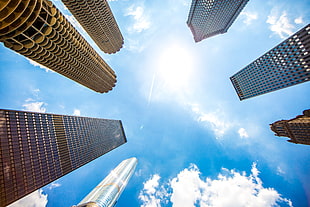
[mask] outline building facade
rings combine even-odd
[[[121,49],[123,45],[124,41],[123,37],[107,1],[105,0],[96,1],[92,0],[85,1],[75,0],[62,0],[62,1],[78,21],[81,25],[94,41],[103,52],[111,54],[111,53],[115,53]]]
[[[97,92],[103,93],[109,91],[115,86],[116,76],[114,72],[109,66],[71,24],[49,0],[25,0],[21,1],[13,0],[9,0],[0,4],[0,40],[7,47],[48,68]]]
[[[190,11],[188,17],[187,23],[194,37],[195,42],[198,42],[209,37],[220,34],[226,33],[229,28],[235,20],[245,6],[249,0],[192,0]]]
[[[238,72],[231,77],[230,78],[240,100],[242,100],[263,94],[284,88],[305,82],[310,80],[310,26],[309,24],[260,57]]]
[[[137,158],[131,158],[121,162],[115,169],[90,192],[80,203],[77,207],[113,207],[126,186],[129,180],[133,174],[137,164]]]
[[[65,175],[125,143],[126,139],[123,129],[121,121],[93,118],[61,115],[7,110],[0,110],[0,203],[0,207],[5,206],[40,188],[49,183]]]
[[[297,144],[303,144],[310,145],[310,109],[303,111],[303,115],[300,115],[295,118],[288,120],[283,120],[277,121],[270,125],[271,130],[274,132],[276,136],[281,136],[290,138],[291,139],[286,141],[291,142]]]

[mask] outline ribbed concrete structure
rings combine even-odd
[[[62,0],[62,1],[78,21],[81,25],[94,41],[103,52],[111,54],[119,51],[122,47],[124,40],[116,21],[110,8],[106,0],[90,0],[86,1],[76,0]]]
[[[95,118],[71,116],[41,113],[7,110],[0,109],[0,207],[4,207],[11,203],[57,179],[88,163],[97,158],[127,142],[121,121]]]
[[[45,66],[95,91],[102,93],[107,92],[115,86],[116,76],[114,72],[91,46],[87,42],[51,2],[47,0],[2,0],[0,3],[0,40],[7,47]]]

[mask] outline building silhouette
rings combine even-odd
[[[194,37],[195,43],[215,35],[226,33],[229,28],[235,20],[245,6],[249,0],[215,0],[217,1],[211,0],[192,0],[190,11],[188,17],[187,24],[191,30]]]
[[[309,24],[260,57],[238,72],[231,77],[230,78],[240,100],[242,100],[263,94],[284,88],[305,82],[310,80],[310,26]]]
[[[92,0],[85,1],[75,0],[62,0],[62,1],[78,21],[81,25],[94,41],[103,52],[111,54],[119,51],[122,47],[124,40],[116,21],[111,10],[107,1],[105,0],[96,1]]]
[[[40,188],[49,183],[65,175],[125,143],[126,139],[123,129],[121,121],[93,118],[29,112],[8,110],[0,110],[0,207],[5,206]]]
[[[133,174],[137,164],[137,158],[131,158],[123,161],[103,180],[79,203],[77,207],[113,207],[126,186],[129,180]]]
[[[277,121],[270,125],[271,130],[274,132],[276,136],[281,136],[290,138],[291,139],[286,141],[291,142],[297,144],[303,144],[310,145],[310,109],[303,111],[303,115],[300,115],[295,118],[288,120],[283,120]]]
[[[114,72],[109,66],[90,45],[78,32],[51,2],[47,0],[25,0],[21,1],[9,0],[2,4],[0,4],[5,7],[0,11],[0,40],[7,47],[46,67],[59,73],[97,92],[103,93],[111,90],[115,86],[116,76]]]

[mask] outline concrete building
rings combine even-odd
[[[78,21],[80,24],[90,36],[102,51],[110,54],[119,51],[122,47],[124,40],[116,21],[111,10],[107,1],[105,0],[94,1],[94,0],[83,1],[77,0],[62,0],[62,1]]]
[[[59,11],[49,0],[10,0],[0,3],[0,40],[7,47],[46,67],[59,73],[97,92],[103,93],[109,91],[115,86],[116,76],[114,72],[109,66]]]
[[[310,145],[310,109],[303,111],[303,115],[300,115],[295,118],[288,120],[283,120],[277,121],[270,125],[271,130],[274,132],[276,136],[281,136],[290,138],[291,139],[286,141],[291,142],[297,144],[303,144]]]
[[[230,78],[240,100],[242,100],[263,94],[284,88],[305,82],[310,80],[310,25],[308,24],[303,28],[260,57],[238,72],[231,77]]]
[[[131,158],[121,162],[115,169],[111,171],[111,173],[94,188],[80,203],[77,207],[113,207],[126,186],[129,180],[133,174],[137,164],[137,158]]]
[[[226,33],[229,28],[235,20],[245,6],[249,0],[192,0],[190,11],[188,17],[187,24],[191,30],[194,37],[195,43],[215,35]]]
[[[82,166],[125,143],[126,139],[123,129],[121,121],[93,118],[61,115],[7,110],[0,110],[0,206],[3,207],[40,188]]]

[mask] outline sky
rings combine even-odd
[[[0,108],[122,120],[127,139],[127,143],[23,198],[10,206],[60,207],[76,205],[114,168],[123,160],[132,157],[137,157],[138,163],[136,170],[120,198],[116,206],[141,207],[243,206],[310,206],[310,146],[287,143],[287,138],[274,136],[268,125],[278,120],[294,118],[310,107],[310,82],[308,82],[270,93],[240,101],[228,78],[310,22],[310,2],[306,0],[250,0],[227,33],[209,38],[196,44],[186,23],[191,0],[110,0],[109,3],[124,38],[124,46],[117,54],[103,54],[59,0],[52,1],[66,16],[117,74],[117,83],[113,90],[104,94],[97,93],[35,63],[0,44]]]

